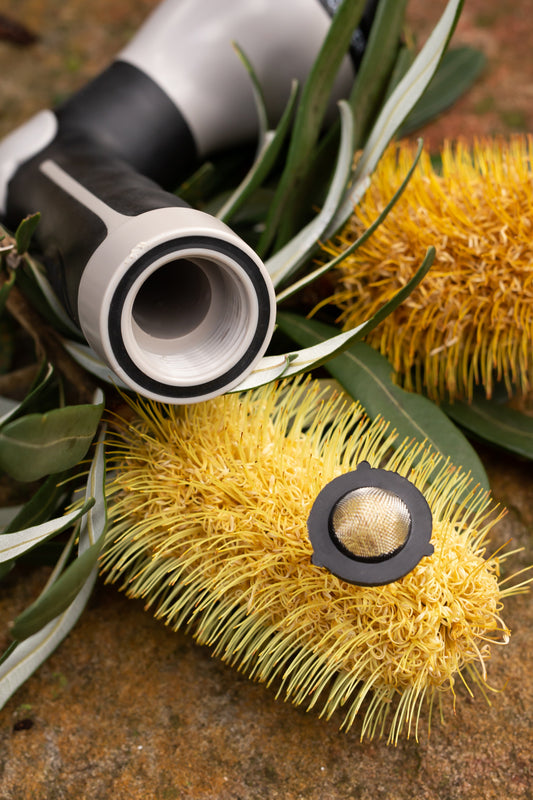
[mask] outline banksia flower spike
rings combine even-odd
[[[445,145],[437,168],[425,151],[404,193],[382,225],[362,246],[342,262],[337,272],[337,290],[328,301],[340,306],[342,323],[347,329],[366,319],[407,281],[421,254],[430,245],[435,245],[437,253],[432,269],[412,295],[371,334],[367,341],[389,358],[404,388],[424,392],[434,400],[471,399],[476,384],[481,384],[490,398],[495,381],[504,381],[509,391],[523,393],[531,387],[533,371],[533,265],[533,176],[532,172],[533,138],[517,136],[508,141],[482,139],[470,146],[463,142]],[[395,192],[413,162],[414,146],[403,143],[389,148],[374,173],[371,186],[338,239],[326,245],[328,252],[337,255],[372,223]]]
[[[278,687],[278,693],[298,704],[319,708],[326,717],[343,708],[340,724],[348,729],[362,715],[361,736],[386,735],[395,743],[401,733],[416,734],[424,705],[428,704],[427,720],[458,682],[484,684],[491,643],[506,643],[509,633],[500,616],[503,597],[521,587],[505,590],[500,584],[501,555],[485,556],[487,535],[497,516],[487,495],[468,489],[468,477],[449,467],[421,445],[406,443],[394,452],[391,447],[394,436],[383,422],[368,423],[360,408],[335,397],[323,398],[317,383],[298,381],[264,387],[242,396],[229,395],[189,407],[171,407],[136,401],[133,420],[118,420],[111,442],[110,520],[102,566],[108,581],[119,583],[129,596],[144,599],[146,606],[173,628],[188,625],[198,642],[212,647],[215,654],[255,679]],[[315,563],[306,525],[312,506],[323,488],[363,463],[395,472],[424,496],[434,521],[429,552],[406,576],[385,585],[353,585]]]

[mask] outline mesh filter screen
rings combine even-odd
[[[334,509],[331,519],[334,535],[342,546],[356,557],[377,559],[386,557],[394,552],[404,544],[409,534],[411,526],[411,518],[408,508],[398,495],[378,487],[364,487],[352,491],[339,500]]]

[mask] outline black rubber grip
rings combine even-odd
[[[106,226],[101,218],[41,170],[43,162],[51,161],[113,210],[131,217],[156,208],[187,205],[164,188],[174,189],[181,180],[194,169],[197,156],[193,137],[180,112],[163,90],[143,72],[126,62],[117,61],[57,109],[58,134],[49,146],[21,166],[10,181],[5,223],[14,230],[22,218],[31,213],[41,211],[41,219],[34,239],[55,290],[73,319],[78,323],[77,300],[79,283],[88,260],[107,234]]]
[[[184,178],[194,170],[197,159],[197,150],[192,134],[181,113],[168,96],[149,76],[131,64],[118,60],[74,95],[56,110],[61,130],[79,134],[127,162],[140,173],[149,177],[164,188],[175,189]]]
[[[159,208],[188,206],[179,197],[166,191],[124,161],[109,154],[108,150],[75,134],[62,131],[51,145],[20,167],[9,185],[6,223],[12,230],[25,215],[41,211],[41,217],[34,240],[56,292],[74,321],[78,323],[77,299],[80,280],[89,259],[107,235],[107,227],[100,217],[61,185],[42,171],[41,166],[48,161],[58,166],[85,189],[116,212],[130,217]]]

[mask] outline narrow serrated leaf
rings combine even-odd
[[[346,350],[351,344],[362,339],[369,333],[399,305],[411,292],[417,286],[429,269],[433,261],[435,253],[434,248],[430,248],[421,266],[410,281],[374,315],[368,320],[352,329],[332,336],[327,340],[301,350],[288,354],[291,360],[283,375],[285,377],[317,367],[325,363],[330,359]],[[277,323],[280,329],[289,335],[299,327],[305,326],[306,320],[298,315],[283,312],[279,312],[277,316]]]
[[[345,188],[350,175],[353,156],[352,148],[353,128],[353,122],[352,113],[347,103],[340,101],[339,106],[341,117],[341,138],[335,171],[323,207],[317,216],[309,223],[279,251],[266,261],[265,265],[272,279],[273,285],[277,286],[289,277],[301,266],[316,247],[318,241],[330,223],[344,194]]]
[[[235,40],[232,44],[235,51],[241,62],[248,73],[252,88],[258,121],[258,152],[263,148],[265,135],[269,129],[267,109],[265,103],[263,88],[256,73],[252,63],[245,52]]]
[[[403,122],[398,132],[398,137],[404,137],[419,129],[455,103],[472,85],[478,77],[486,64],[486,58],[483,53],[468,46],[462,46],[447,51],[444,55],[435,74],[421,97]]]
[[[86,487],[84,508],[89,507],[82,520],[78,549],[78,556],[52,584],[47,586],[34,603],[17,617],[11,629],[11,635],[16,641],[21,641],[33,635],[66,609],[82,590],[86,582],[91,580],[92,573],[97,571],[96,564],[103,544],[107,521],[105,486],[104,431],[102,431],[92,462]]]
[[[412,65],[416,54],[411,46],[408,46],[403,43],[398,52],[395,64],[390,77],[385,96],[385,101],[390,96],[396,87],[406,74]]]
[[[385,103],[374,124],[357,165],[352,185],[327,231],[327,236],[332,235],[346,222],[362,195],[361,187],[374,170],[385,149],[403,121],[422,95],[434,74],[447,46],[458,19],[464,0],[449,0],[448,4],[425,44],[414,60],[412,65]]]
[[[26,253],[29,247],[32,238],[40,219],[40,213],[38,212],[24,218],[19,224],[15,233],[15,239],[17,251],[20,255]]]
[[[11,696],[48,657],[74,626],[83,610],[90,595],[97,577],[96,568],[91,574],[82,589],[67,609],[38,632],[21,643],[15,642],[0,665],[0,708],[2,708]]]
[[[80,556],[90,547],[97,544],[102,546],[107,525],[107,502],[105,488],[106,471],[105,448],[105,439],[106,429],[104,425],[97,442],[86,485],[85,496],[86,504],[92,497],[96,501],[88,511],[82,521],[78,549]]]
[[[49,384],[54,374],[53,366],[49,363],[43,361],[28,393],[22,401],[11,403],[0,418],[0,429],[8,423],[12,421],[26,411],[29,406],[34,402]]]
[[[422,95],[436,71],[457,21],[464,0],[450,0],[439,21],[407,73],[386,102],[373,128],[356,168],[356,179],[371,174],[390,140],[404,119]]]
[[[302,95],[297,111],[286,161],[266,223],[265,232],[258,245],[259,254],[264,255],[277,234],[280,223],[289,217],[292,199],[297,192],[300,180],[306,169],[313,148],[317,141],[335,77],[346,54],[352,34],[359,22],[364,10],[365,0],[343,0],[334,16],[325,39],[302,90]]]
[[[284,355],[266,356],[261,359],[256,366],[247,376],[242,382],[232,389],[230,393],[238,393],[270,383],[283,376],[290,363],[290,354],[282,354]]]
[[[293,82],[290,97],[283,115],[275,131],[265,132],[261,147],[251,168],[239,185],[216,214],[218,218],[226,222],[239,210],[251,194],[259,187],[269,174],[275,163],[288,132],[297,96],[298,84]]]
[[[363,58],[350,95],[349,102],[354,112],[355,122],[354,148],[359,149],[364,141],[368,130],[377,113],[393,70],[400,44],[407,0],[379,0]]]
[[[0,562],[4,562],[15,558],[34,547],[48,538],[55,535],[69,527],[86,512],[94,503],[94,499],[86,501],[83,506],[62,516],[28,528],[0,535]]]
[[[403,181],[391,199],[384,208],[377,218],[366,230],[362,235],[339,255],[329,261],[312,272],[305,275],[298,281],[288,287],[279,293],[276,298],[278,303],[286,299],[330,270],[334,268],[366,242],[374,232],[384,221],[404,191],[410,179],[419,160],[422,150],[422,140],[419,138],[418,148],[413,163]]]

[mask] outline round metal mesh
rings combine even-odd
[[[355,557],[373,559],[385,558],[403,546],[409,535],[411,524],[411,518],[408,508],[399,496],[389,491],[375,487],[363,487],[352,491],[340,499],[334,508],[331,519],[333,534],[341,545]]]

